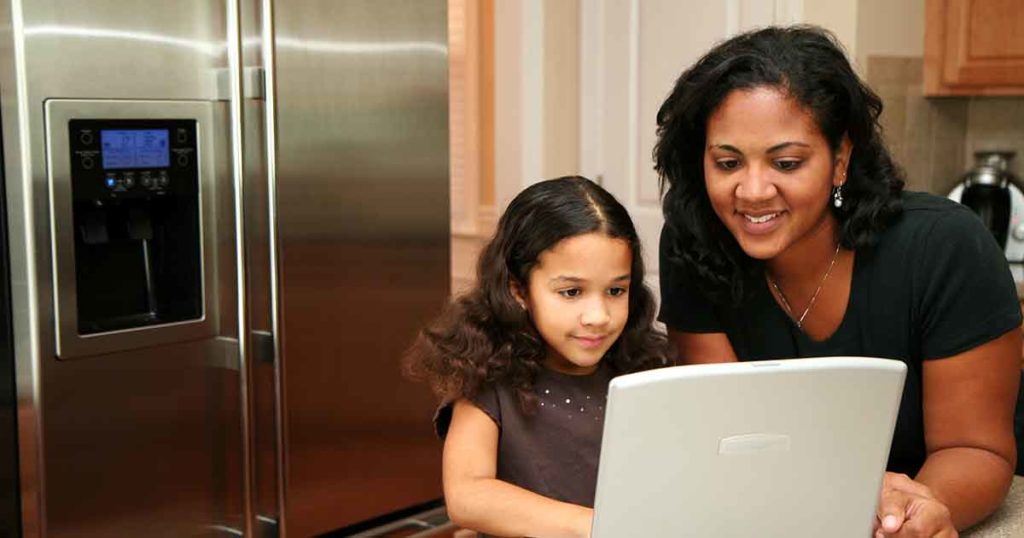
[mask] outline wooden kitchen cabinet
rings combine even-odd
[[[983,95],[1024,95],[1024,0],[926,0],[924,79],[924,91],[927,96]]]

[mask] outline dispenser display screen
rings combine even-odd
[[[168,167],[170,159],[169,138],[169,129],[148,129],[114,130],[101,129],[100,133],[102,164],[104,169],[149,168],[155,168]]]

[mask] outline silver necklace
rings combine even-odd
[[[779,297],[786,312],[790,318],[794,320],[798,329],[803,330],[803,322],[814,304],[836,262],[841,245],[838,243],[829,266],[818,285],[815,291],[803,312],[798,319],[794,314],[790,305],[782,291],[770,274],[766,273],[767,278]]]

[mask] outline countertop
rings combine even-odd
[[[1003,504],[992,516],[978,525],[961,533],[961,538],[1019,538],[1024,536],[1024,477],[1015,476],[1008,495]]]
[[[1008,495],[1003,504],[994,514],[980,524],[961,533],[959,538],[1019,538],[1024,537],[1024,477],[1015,476]],[[453,531],[449,526],[447,532],[435,535],[439,537],[468,538],[477,538],[477,534],[471,531],[463,530],[455,530],[453,534],[447,534]]]
[[[1024,264],[1016,263],[1010,263],[1010,267],[1016,286],[1018,297],[1022,300],[1024,300]]]

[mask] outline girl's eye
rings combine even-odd
[[[583,292],[578,288],[571,288],[567,289],[559,290],[558,293],[564,297],[569,298],[573,298],[578,296]]]
[[[626,294],[628,288],[622,287],[615,287],[608,290],[609,295],[616,297]]]
[[[774,165],[780,170],[785,172],[790,171],[796,170],[802,165],[802,161],[798,160],[789,159],[787,160],[777,160]]]
[[[721,170],[726,171],[731,171],[737,169],[741,162],[737,159],[720,159],[715,161],[716,166]]]

